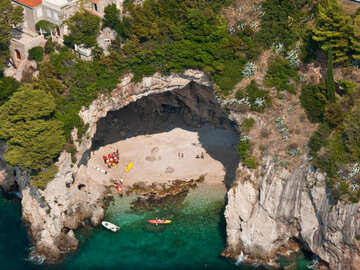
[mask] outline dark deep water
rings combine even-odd
[[[80,244],[79,248],[75,253],[67,254],[59,265],[36,265],[26,259],[31,250],[25,227],[21,222],[21,204],[15,196],[0,197],[0,251],[1,269],[272,269],[259,266],[246,266],[242,264],[237,264],[219,256],[219,254],[225,246],[225,221],[223,217],[225,190],[219,189],[205,185],[201,185],[196,189],[191,191],[183,203],[181,208],[169,206],[150,212],[135,213],[130,210],[130,204],[134,197],[127,196],[117,199],[107,210],[105,219],[122,227],[118,233],[113,233],[100,226],[87,229],[80,229],[77,233]],[[172,223],[165,226],[155,226],[146,222],[148,219],[152,219],[156,216],[171,219]],[[295,260],[296,268],[291,269],[307,269],[310,260],[299,254]]]

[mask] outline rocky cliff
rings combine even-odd
[[[295,169],[291,171],[284,168],[280,169],[274,164],[273,159],[269,157],[259,169],[251,171],[242,167],[238,181],[228,192],[228,203],[225,213],[227,224],[227,246],[222,254],[236,259],[243,253],[249,260],[261,260],[267,262],[276,259],[278,253],[282,250],[290,248],[290,243],[294,240],[299,243],[307,250],[314,253],[332,269],[360,269],[360,204],[344,205],[340,203],[335,205],[331,200],[325,184],[325,176],[315,170],[305,161]]]

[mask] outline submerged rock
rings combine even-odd
[[[152,210],[152,209],[170,205],[174,208],[178,208],[181,207],[183,201],[186,197],[189,191],[197,187],[197,185],[205,180],[205,176],[200,176],[199,179],[187,181],[181,180],[173,180],[170,184],[153,182],[150,186],[142,182],[136,183],[128,189],[127,194],[134,194],[138,195],[138,199],[131,203],[132,204],[131,209],[134,211]]]

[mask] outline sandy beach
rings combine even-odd
[[[144,182],[148,184],[155,182],[162,183],[169,182],[176,179],[185,180],[198,179],[201,175],[205,175],[205,183],[214,184],[225,187],[223,183],[226,172],[224,165],[218,160],[214,159],[207,151],[204,145],[199,141],[199,133],[196,131],[185,130],[180,128],[175,128],[167,132],[159,133],[148,135],[140,135],[103,146],[92,152],[88,164],[88,172],[92,179],[106,185],[111,185],[111,179],[120,179],[121,176],[124,181],[123,187],[129,186],[137,182]],[[118,148],[120,155],[120,163],[116,166],[109,169],[103,160],[103,156],[116,151]],[[224,151],[229,143],[222,138],[221,129],[217,136],[212,136],[212,150]],[[129,172],[124,171],[130,162],[133,162],[133,166]],[[196,158],[197,155],[201,156],[204,152],[204,158]],[[99,168],[106,171],[106,174],[96,169]],[[213,128],[212,133],[217,132]]]

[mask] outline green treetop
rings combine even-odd
[[[349,21],[350,23],[349,16],[346,16],[343,8],[341,4],[336,0],[327,0],[322,3],[318,5],[319,13],[316,21],[316,25],[312,32],[314,32],[313,39],[316,41],[320,42],[321,47],[325,52],[332,46],[334,57],[334,62],[343,62],[349,59],[348,55],[349,45],[349,32],[350,28]]]
[[[71,47],[75,44],[84,44],[88,47],[94,47],[97,43],[96,36],[100,29],[100,23],[101,19],[97,16],[90,13],[85,11],[78,12],[74,15],[66,22],[68,26],[70,34],[64,37],[64,42]]]
[[[355,59],[359,61],[360,61],[360,12],[358,12],[355,17],[354,22],[352,26],[352,34],[350,38],[351,38],[351,48],[354,52],[352,56]]]
[[[120,10],[118,10],[115,4],[110,4],[112,5],[107,5],[104,10],[104,25],[107,27],[109,27],[114,30],[118,30],[118,29],[120,26],[121,21],[120,20]]]
[[[327,100],[332,103],[335,103],[336,99],[335,94],[335,87],[333,69],[333,61],[332,48],[330,47],[328,51],[328,55],[327,72],[326,86],[327,92]]]
[[[7,147],[5,153],[5,161],[12,166],[18,165],[35,170],[45,167],[56,157],[63,148],[65,141],[62,129],[63,125],[61,121],[53,120],[52,115],[55,109],[55,104],[53,96],[41,90],[35,90],[29,85],[25,85],[20,87],[0,109],[0,138],[7,140]]]
[[[0,70],[3,70],[7,61],[10,57],[9,49],[11,37],[11,25],[18,23],[23,21],[23,8],[20,6],[14,8],[10,0],[0,0]]]

